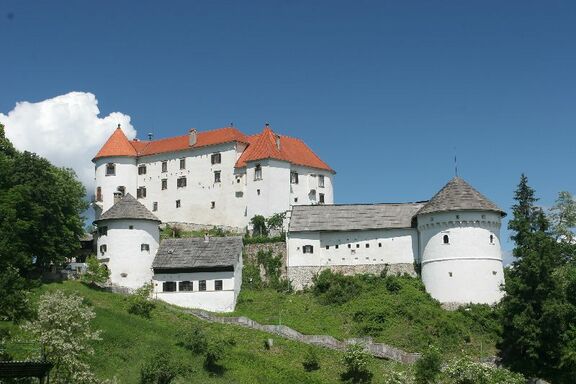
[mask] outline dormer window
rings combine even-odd
[[[220,164],[221,162],[221,154],[219,153],[215,153],[211,155],[211,164]]]
[[[106,166],[106,176],[114,176],[115,174],[115,164],[113,163],[108,163]]]
[[[254,180],[262,180],[262,168],[260,164],[257,164],[254,171]]]
[[[294,171],[292,171],[290,175],[291,179],[290,179],[292,184],[298,184],[298,173]]]

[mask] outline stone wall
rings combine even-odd
[[[287,276],[287,270],[286,263],[287,259],[286,244],[285,242],[277,242],[275,243],[268,243],[246,244],[243,251],[243,259],[244,263],[251,262],[256,262],[257,255],[259,251],[266,251],[271,250],[274,256],[280,255],[282,258],[281,277],[284,278]]]
[[[332,266],[310,266],[292,267],[288,268],[287,278],[292,282],[292,285],[295,290],[300,290],[307,286],[311,286],[313,277],[325,269],[330,269],[334,272],[341,273],[345,275],[366,274],[370,274],[379,275],[383,270],[387,269],[389,274],[401,275],[406,273],[416,278],[416,273],[413,264],[402,263],[400,264],[368,264],[354,265]]]

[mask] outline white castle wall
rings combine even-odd
[[[107,235],[99,236],[97,242],[97,257],[111,270],[110,279],[113,284],[133,289],[138,288],[152,280],[152,263],[159,246],[159,231],[157,222],[145,220],[114,219],[116,220],[103,220],[98,223],[98,228],[107,227]],[[141,249],[141,244],[149,244],[149,251]],[[106,245],[107,250],[103,255],[100,251],[102,245]]]
[[[95,160],[95,188],[101,187],[102,193],[102,202],[95,202],[100,209],[96,209],[96,219],[99,219],[99,214],[106,211],[111,208],[114,203],[114,194],[119,186],[124,186],[126,192],[136,197],[137,181],[137,174],[136,159],[132,157],[108,157]],[[115,164],[115,175],[106,176],[106,166],[109,162]],[[94,193],[96,194],[96,189]]]
[[[457,211],[427,214],[418,216],[418,229],[420,233],[421,265],[422,280],[431,296],[443,303],[484,303],[491,304],[500,300],[504,296],[499,286],[504,283],[504,279],[500,243],[500,234],[501,218],[498,213],[485,211]],[[448,235],[449,243],[444,245],[444,235]],[[492,244],[489,240],[492,235]]]

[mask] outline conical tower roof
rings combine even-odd
[[[137,156],[137,151],[127,138],[119,125],[118,127],[109,138],[94,158],[94,160],[102,157],[121,156]]]
[[[123,198],[116,203],[108,210],[102,214],[102,215],[95,223],[105,220],[124,219],[133,219],[148,220],[160,222],[161,221],[142,204],[135,199],[132,195],[126,194]]]
[[[418,214],[424,214],[438,212],[468,210],[493,211],[505,216],[505,212],[466,182],[457,176],[452,179],[425,205],[418,211]]]

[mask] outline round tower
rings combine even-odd
[[[159,245],[159,228],[160,220],[131,195],[127,194],[108,210],[102,214],[100,218],[93,223],[97,225],[98,232],[97,247],[97,257],[109,270],[112,284],[133,289],[138,288],[152,280],[152,264]]]
[[[104,212],[111,208],[118,199],[127,193],[136,194],[137,184],[137,163],[136,159],[137,153],[135,149],[123,132],[119,125],[92,161],[95,163],[95,183],[94,206],[96,220]]]
[[[504,278],[500,242],[501,218],[506,215],[502,210],[459,177],[455,177],[438,192],[417,214],[417,225],[420,236],[420,254],[421,276],[426,289],[432,297],[443,303],[454,303],[458,304],[471,303],[493,304],[499,301],[503,295],[501,287],[504,283]]]

